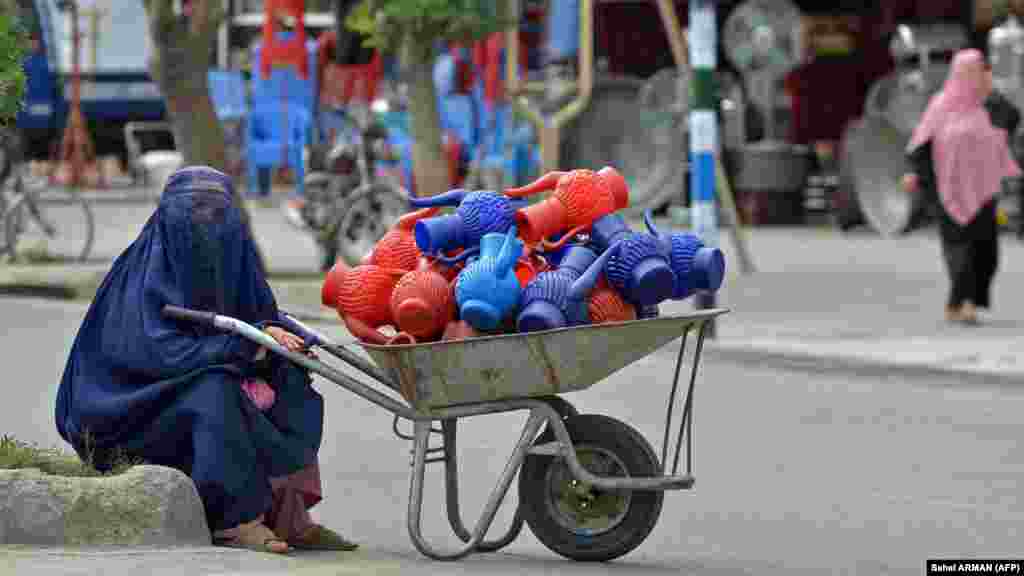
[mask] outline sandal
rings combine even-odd
[[[314,524],[304,532],[300,536],[289,541],[288,544],[297,549],[306,550],[329,551],[352,551],[358,548],[359,544],[349,541],[339,534],[318,524]]]
[[[291,551],[288,542],[278,537],[260,521],[240,525],[234,529],[230,529],[214,535],[213,540],[214,545],[219,546],[244,549],[275,554],[286,554]]]

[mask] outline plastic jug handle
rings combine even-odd
[[[590,293],[597,282],[599,274],[603,272],[607,262],[613,255],[617,254],[621,245],[621,240],[609,248],[589,266],[583,274],[572,283],[569,291],[568,298],[574,301],[580,301],[586,298]]]
[[[521,187],[505,189],[504,193],[511,198],[517,198],[555,189],[556,185],[560,178],[569,173],[561,171],[551,171],[531,183]]]
[[[342,319],[347,329],[359,340],[373,344],[382,345],[388,344],[389,337],[361,320],[343,314]]]
[[[463,251],[456,256],[448,257],[444,256],[443,253],[439,252],[431,257],[435,259],[439,262],[447,266],[452,266],[480,252],[479,246],[473,246],[475,247]]]
[[[386,345],[415,345],[417,342],[414,336],[403,331],[396,334],[387,339]]]
[[[577,235],[587,230],[591,227],[591,224],[582,224],[570,230],[555,242],[551,242],[546,239],[541,239],[540,244],[545,251],[555,251],[561,248],[566,243]]]
[[[647,208],[644,212],[644,221],[645,225],[651,234],[656,237],[660,237],[660,233],[654,223],[651,209]]]

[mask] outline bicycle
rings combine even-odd
[[[45,178],[33,178],[21,154],[21,147],[16,135],[5,133],[0,144],[0,183],[0,256],[15,261],[24,256],[30,259],[55,261],[70,260],[83,262],[88,258],[94,242],[95,222],[92,209],[86,198],[73,188],[47,189]]]

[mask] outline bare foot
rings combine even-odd
[[[969,301],[965,301],[960,309],[960,320],[967,324],[978,324],[978,318],[977,309],[973,302]]]

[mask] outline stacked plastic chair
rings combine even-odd
[[[245,143],[245,126],[248,110],[245,80],[240,71],[216,69],[211,69],[208,73],[208,84],[210,97],[217,116],[223,127],[229,155],[228,164],[228,172],[238,177],[241,171],[242,149]]]
[[[306,145],[312,142],[312,119],[316,111],[317,86],[315,74],[309,74],[305,77],[293,66],[273,68],[266,77],[259,73],[253,75],[252,88],[252,106],[246,131],[246,149],[247,173],[251,190],[258,184],[260,172],[286,165],[293,170],[297,191],[303,193],[304,167],[303,152]],[[316,43],[309,40],[306,44],[310,70],[314,69],[316,61]],[[262,42],[253,46],[253,61],[261,62]],[[293,33],[280,33],[279,37],[286,39]]]

